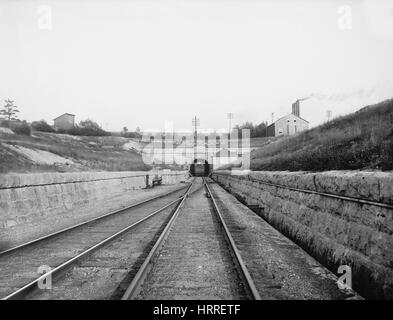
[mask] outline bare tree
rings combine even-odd
[[[18,106],[14,105],[14,101],[9,99],[8,99],[6,100],[5,101],[6,104],[5,104],[2,110],[0,110],[0,116],[7,120],[17,120],[17,113],[19,113]]]

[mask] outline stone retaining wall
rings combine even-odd
[[[337,275],[338,265],[348,265],[352,267],[353,289],[366,298],[378,298],[393,299],[393,210],[373,205],[340,199],[293,189],[301,189],[385,203],[389,205],[393,204],[393,173],[357,172],[329,172],[319,173],[285,172],[250,172],[246,173],[225,171],[218,171],[213,174],[212,178],[243,202],[255,208],[264,219],[303,248]],[[292,188],[278,187],[270,184],[276,184]]]
[[[5,249],[33,239],[105,213],[109,210],[115,210],[133,201],[133,196],[137,191],[146,186],[146,175],[150,172],[76,172],[74,173],[47,173],[25,174],[6,174],[0,175],[0,251]],[[174,184],[188,179],[188,171],[176,172],[172,171],[167,173],[162,173],[163,184]]]

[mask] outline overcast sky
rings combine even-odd
[[[2,1],[0,5],[0,99],[14,99],[21,110],[20,117],[29,121],[43,119],[51,123],[53,118],[65,112],[76,114],[78,120],[92,118],[109,130],[120,130],[125,125],[132,131],[137,125],[143,129],[164,127],[164,120],[173,120],[175,128],[189,128],[194,114],[199,117],[203,128],[227,128],[226,112],[235,113],[234,123],[250,120],[255,123],[271,120],[271,112],[277,118],[291,111],[291,102],[314,93],[313,98],[301,104],[301,116],[315,125],[326,119],[326,110],[332,110],[334,116],[351,112],[367,104],[393,97],[393,1],[232,1],[19,1]]]

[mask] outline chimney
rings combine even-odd
[[[295,100],[297,101],[293,103],[292,106],[292,114],[297,115],[295,116],[300,117],[300,105],[299,100]]]

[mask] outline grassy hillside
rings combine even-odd
[[[253,151],[251,155],[251,170],[284,170],[297,171],[301,170],[310,171],[364,169],[393,170],[393,98],[372,106],[368,106],[352,114],[338,118],[312,129],[294,136],[282,138]]]
[[[32,136],[28,136],[16,134],[6,128],[0,128],[0,173],[17,172],[34,172],[55,171],[59,172],[78,171],[119,171],[128,170],[132,171],[143,170],[150,170],[151,168],[143,163],[141,155],[137,152],[127,147],[133,140],[120,137],[77,137],[68,135],[38,132],[32,132]]]
[[[280,137],[257,137],[255,138],[250,138],[250,144],[251,150],[252,150],[265,147],[266,146],[282,138]]]

